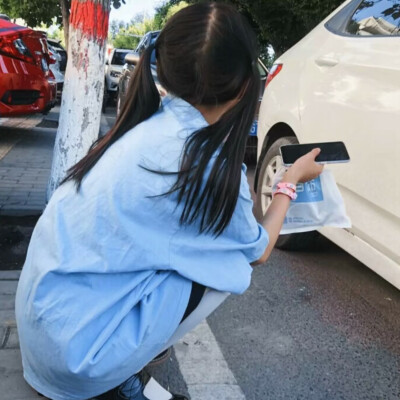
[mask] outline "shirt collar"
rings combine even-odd
[[[171,110],[179,121],[187,128],[200,129],[205,127],[209,125],[199,110],[198,110],[186,101],[178,97],[169,94],[162,99],[162,107],[165,109]]]

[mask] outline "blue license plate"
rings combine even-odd
[[[249,133],[250,136],[257,136],[258,121],[256,120],[254,120]]]

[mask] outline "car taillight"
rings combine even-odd
[[[51,69],[48,70],[49,76],[50,79],[55,80],[55,76]]]
[[[8,36],[4,37],[0,37],[0,53],[15,58],[31,63],[35,64],[35,61],[30,51],[22,39],[18,36]]]
[[[279,64],[274,64],[270,70],[266,81],[265,88],[267,88],[267,87],[272,80],[277,76],[282,69],[283,68],[283,64],[281,64],[277,63]]]
[[[48,62],[50,63],[48,64],[55,64],[57,63],[57,59],[54,53],[50,50],[48,52],[49,58]]]

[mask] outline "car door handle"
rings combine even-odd
[[[315,61],[317,65],[324,67],[332,67],[336,66],[339,62],[339,60],[335,58],[327,56],[324,56],[317,58]]]

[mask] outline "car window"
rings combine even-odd
[[[125,57],[128,53],[128,51],[124,52],[114,52],[111,63],[113,65],[124,65],[125,63]]]
[[[257,64],[261,80],[262,79],[264,79],[266,77],[267,73],[260,63]]]
[[[147,34],[142,38],[142,39],[138,46],[136,51],[141,55],[148,46],[148,42],[149,38]]]
[[[362,0],[347,26],[347,32],[354,35],[365,36],[379,36],[383,35],[388,36],[396,36],[400,35],[400,4],[398,0]]]
[[[142,40],[139,44],[136,51],[140,55],[142,54],[146,47],[146,45],[145,47],[146,41],[147,40],[143,39]]]

